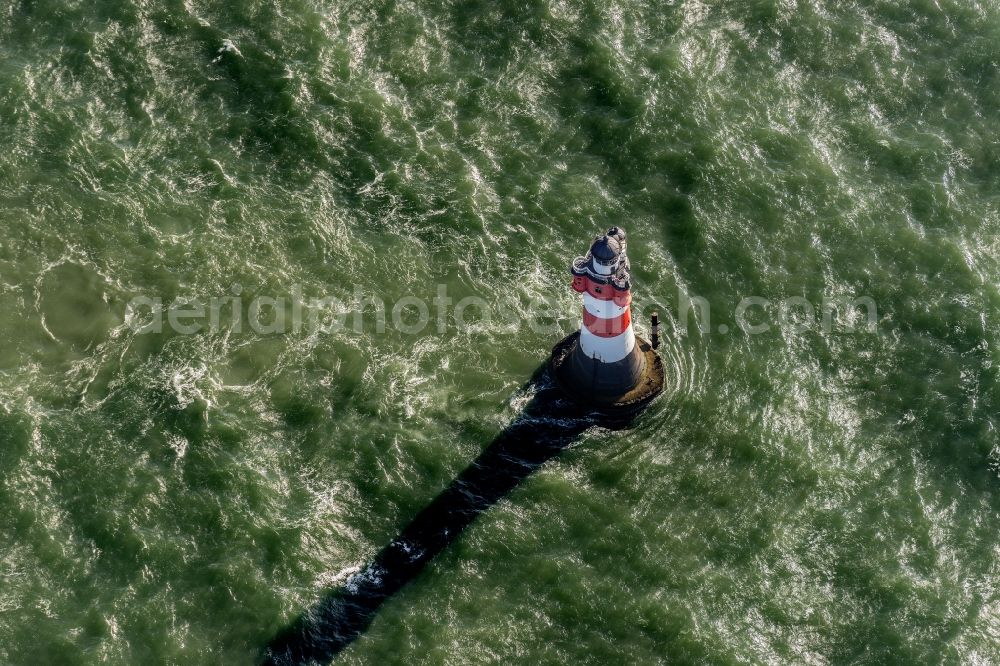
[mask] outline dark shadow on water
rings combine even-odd
[[[276,665],[327,663],[346,648],[368,628],[380,606],[420,573],[431,560],[461,534],[476,517],[502,499],[535,470],[566,448],[591,426],[624,427],[628,421],[584,410],[565,399],[542,367],[524,388],[532,398],[514,421],[465,470],[405,527],[395,539],[378,553],[372,562],[340,588],[329,592],[270,643],[263,658],[263,664]]]

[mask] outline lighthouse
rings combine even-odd
[[[655,348],[634,333],[631,318],[631,289],[625,232],[616,226],[594,239],[587,254],[571,262],[572,288],[583,296],[582,326],[556,345],[547,364],[540,367],[521,391],[531,397],[517,418],[442,492],[363,568],[340,588],[331,591],[270,642],[263,662],[269,666],[327,663],[367,630],[381,606],[424,570],[429,562],[452,543],[478,516],[503,498],[528,476],[593,427],[624,428],[664,389],[664,369]],[[657,318],[654,313],[652,331],[656,340]]]
[[[573,289],[582,295],[582,319],[579,331],[567,337],[553,350],[552,365],[557,379],[567,393],[576,400],[593,406],[615,409],[634,409],[644,405],[662,390],[664,372],[659,356],[649,343],[635,335],[631,317],[631,279],[625,231],[616,226],[594,238],[587,253],[574,259],[570,267]]]

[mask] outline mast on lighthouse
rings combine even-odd
[[[635,335],[631,319],[631,285],[625,233],[620,227],[612,227],[604,234],[596,237],[586,255],[578,257],[571,264],[572,286],[583,298],[582,324],[579,331],[568,337],[555,348],[552,362],[557,378],[566,390],[578,400],[598,406],[625,407],[639,407],[660,392],[663,382],[663,369],[659,357],[649,344]]]

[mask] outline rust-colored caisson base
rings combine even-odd
[[[553,375],[562,389],[573,401],[604,412],[619,414],[633,413],[642,409],[654,398],[662,392],[664,383],[664,368],[660,357],[647,341],[636,337],[636,348],[642,356],[641,370],[636,378],[625,383],[621,390],[610,392],[594,391],[595,385],[612,385],[616,383],[614,377],[603,377],[595,381],[593,364],[589,363],[590,359],[581,359],[582,352],[579,348],[579,330],[560,341],[553,349],[549,364]],[[598,371],[615,374],[629,372],[628,367],[616,367],[620,364],[600,364],[608,367],[602,368],[598,367]]]

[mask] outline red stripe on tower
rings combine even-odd
[[[610,338],[618,336],[626,332],[631,323],[630,314],[629,309],[617,317],[609,318],[602,318],[595,315],[584,309],[583,319],[584,325],[589,332],[599,337],[606,338]]]

